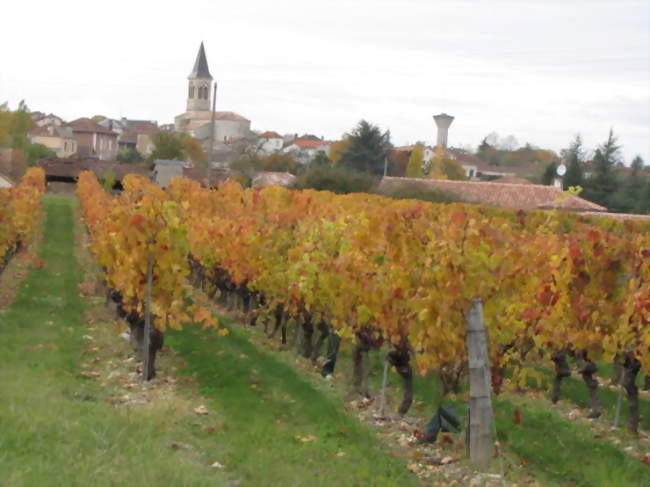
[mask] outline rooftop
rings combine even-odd
[[[92,120],[88,118],[79,118],[67,124],[75,132],[101,133],[111,135],[117,136],[118,134],[109,129],[102,126]]]
[[[147,167],[136,164],[121,163],[114,161],[102,161],[90,159],[72,159],[47,158],[39,160],[38,164],[45,172],[48,179],[56,178],[69,179],[77,179],[80,172],[86,170],[92,171],[99,177],[110,171],[114,176],[116,181],[120,181],[126,174],[133,173],[143,175],[148,177],[150,172]]]
[[[492,182],[462,181],[389,177],[384,177],[379,186],[380,190],[395,190],[410,186],[415,186],[421,189],[433,188],[455,194],[467,202],[514,209],[530,210],[545,209],[559,209],[571,211],[578,211],[605,212],[606,208],[577,196],[566,194],[560,189],[550,186],[530,184],[519,184]]]

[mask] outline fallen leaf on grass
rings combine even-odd
[[[175,442],[171,443],[171,448],[175,450],[183,450],[191,448],[189,446],[189,445],[182,443],[178,442]]]
[[[193,412],[199,415],[206,415],[208,414],[208,410],[207,409],[204,405],[201,405],[193,409]]]
[[[313,435],[308,435],[304,436],[296,436],[296,439],[299,441],[304,442],[302,443],[312,442],[316,440],[316,437]]]
[[[96,378],[100,376],[100,373],[95,371],[84,371],[80,372],[80,375],[86,378]]]

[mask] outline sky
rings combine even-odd
[[[580,132],[588,150],[605,141],[611,127],[619,138],[625,163],[639,153],[650,165],[650,1],[548,0],[493,1],[379,0],[279,0],[195,1],[142,0],[99,2],[65,0],[20,2],[11,0],[0,5],[0,99],[14,108],[22,98],[32,110],[52,112],[68,120],[97,114],[170,123],[185,110],[188,79],[200,42],[204,42],[211,73],[218,83],[217,109],[237,112],[251,120],[251,129],[316,135],[335,140],[363,119],[390,131],[395,146],[421,141],[435,144],[434,114],[445,112],[456,117],[449,131],[449,145],[475,148],[487,134],[512,135],[520,142],[560,151]]]

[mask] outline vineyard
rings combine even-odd
[[[193,366],[194,378],[227,374],[236,386],[242,380],[245,395],[259,390],[258,367],[247,368],[243,362],[254,352],[240,337],[259,337],[262,346],[292,348],[325,377],[346,374],[360,404],[382,404],[375,415],[383,422],[393,414],[384,412],[387,369],[391,366],[401,382],[394,407],[397,418],[406,418],[435,381],[441,385],[440,398],[425,408],[436,410],[447,397],[456,404],[471,382],[467,324],[479,303],[486,330],[490,369],[487,378],[495,398],[539,389],[545,377],[551,377],[550,403],[574,395],[574,373],[580,376],[587,392],[590,419],[602,416],[611,399],[601,377],[612,374],[617,390],[626,392],[628,429],[632,436],[644,438],[647,404],[639,396],[639,382],[650,388],[650,228],[649,223],[592,218],[559,212],[515,212],[461,204],[435,204],[363,194],[338,195],[310,190],[295,191],[282,188],[244,189],[234,182],[223,183],[215,192],[185,178],[174,179],[166,191],[141,176],[129,175],[123,181],[124,192],[115,196],[104,191],[93,173],[81,173],[77,187],[85,238],[101,278],[103,291],[115,317],[128,325],[130,344],[142,365],[138,370],[146,382],[170,370],[156,366],[167,339],[175,350],[204,357],[201,367]],[[0,254],[5,264],[16,250],[30,242],[39,223],[44,182],[40,171],[30,171],[15,190],[0,191]],[[502,428],[503,409],[519,425],[522,412],[509,403],[495,399],[495,417]],[[419,445],[435,442],[438,433],[426,430],[413,433]],[[213,310],[215,305],[238,322],[245,334]],[[292,373],[276,364],[264,373],[293,377]],[[224,340],[237,350],[230,355],[214,344]],[[386,485],[403,478],[388,466]],[[230,361],[216,373],[211,362],[220,363],[228,355]],[[198,324],[204,331],[200,342],[192,341]],[[298,444],[315,441],[314,435],[298,436]],[[384,366],[383,381],[370,377]],[[282,406],[274,421],[279,422],[288,406]],[[320,406],[308,404],[315,414]],[[251,374],[252,385],[243,384]]]
[[[191,318],[214,326],[205,308],[187,307],[186,277],[226,301],[233,295],[252,324],[261,323],[272,337],[279,329],[285,342],[288,327],[302,333],[302,354],[316,360],[325,341],[331,336],[355,342],[353,379],[358,393],[364,393],[363,357],[371,348],[388,347],[388,359],[405,381],[405,393],[399,411],[406,414],[412,399],[412,366],[422,375],[435,371],[448,391],[457,391],[467,367],[464,320],[472,298],[482,298],[489,335],[493,387],[498,394],[506,370],[522,384],[538,365],[554,364],[556,376],[552,397],[557,402],[562,378],[569,375],[567,355],[582,360],[581,374],[592,393],[592,415],[598,416],[596,362],[616,363],[629,400],[631,431],[638,428],[638,391],[635,380],[640,371],[650,374],[650,237],[646,223],[595,221],[559,213],[516,213],[459,205],[437,205],[414,201],[396,201],[373,195],[340,196],[324,192],[304,191],[296,192],[276,187],[260,190],[244,190],[235,183],[226,183],[217,191],[203,190],[192,180],[174,179],[168,194],[143,178],[127,177],[124,194],[111,202],[90,173],[80,179],[79,192],[93,240],[93,250],[125,314],[135,317],[131,321],[142,322],[148,257],[154,260],[152,310],[156,335]]]
[[[30,169],[25,175],[18,186],[10,189],[0,188],[0,273],[4,268],[9,260],[16,252],[30,243],[41,218],[41,200],[45,187],[45,177],[42,169]]]

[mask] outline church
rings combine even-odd
[[[207,148],[210,142],[212,117],[213,78],[210,72],[203,43],[201,43],[193,68],[188,78],[188,87],[186,108],[185,112],[175,117],[175,130],[187,133],[200,141]],[[250,135],[250,120],[234,112],[214,111],[214,135],[215,149],[230,139],[244,137]]]

